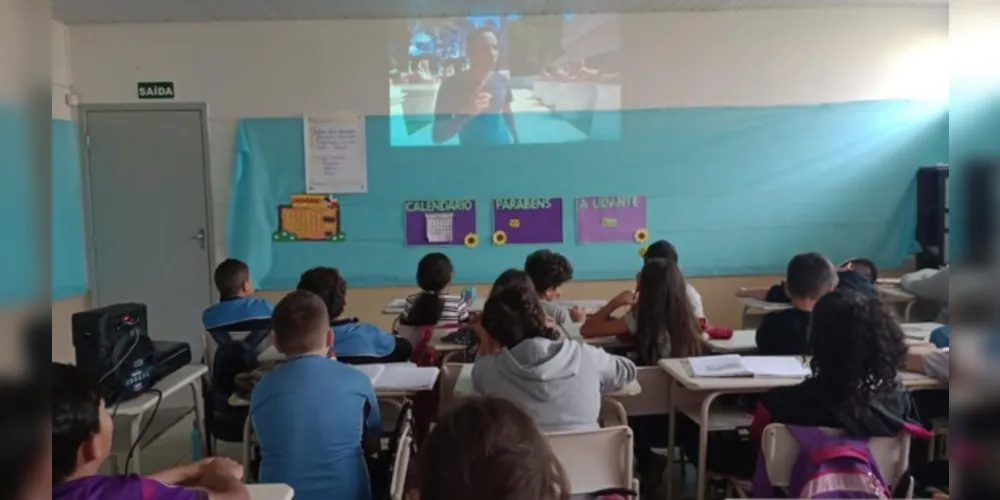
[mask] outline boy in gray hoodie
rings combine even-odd
[[[636,368],[633,362],[584,343],[560,338],[559,334],[546,326],[546,318],[536,291],[523,287],[508,287],[489,299],[484,308],[482,324],[485,335],[480,337],[480,348],[472,372],[473,387],[477,393],[508,399],[521,405],[545,433],[597,429],[602,393],[619,391],[636,379]]]

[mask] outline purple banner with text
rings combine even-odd
[[[455,200],[424,200],[408,201],[404,202],[406,240],[406,246],[437,245],[466,245],[467,237],[476,233],[476,214],[475,201],[470,199],[457,199]]]
[[[559,243],[563,242],[563,207],[561,198],[503,198],[493,200],[493,222],[494,228],[493,243],[497,245],[509,244]]]
[[[646,198],[642,196],[621,196],[617,197],[589,197],[576,199],[577,215],[577,243],[606,242],[628,242],[637,241],[637,231],[646,229]]]

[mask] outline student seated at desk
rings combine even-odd
[[[290,293],[276,305],[273,320],[275,347],[289,359],[266,374],[254,387],[250,400],[250,415],[261,449],[260,482],[284,483],[294,488],[296,500],[316,500],[334,498],[349,500],[370,500],[372,496],[365,459],[365,451],[377,450],[382,423],[373,385],[364,373],[327,356],[335,334],[331,329],[326,309],[321,298],[306,290],[297,290]]]
[[[342,318],[346,303],[347,284],[337,269],[326,267],[317,267],[303,273],[296,289],[309,291],[319,296],[326,305],[334,335],[332,351],[340,361],[350,364],[364,364],[402,362],[409,361],[413,348],[409,341],[383,331],[375,325],[361,322],[355,318]]]
[[[407,500],[562,500],[569,498],[570,485],[559,461],[529,415],[515,404],[505,399],[475,397],[467,399],[441,417],[421,447],[418,459],[415,489],[407,493]]]
[[[553,432],[597,429],[602,393],[619,391],[636,379],[636,368],[633,362],[581,342],[560,339],[560,335],[548,326],[538,296],[527,289],[507,287],[488,299],[482,317],[482,331],[486,334],[479,339],[480,348],[472,370],[473,387],[477,393],[507,398],[523,406],[544,432]]]
[[[714,472],[746,478],[752,474],[764,428],[771,423],[842,429],[854,437],[890,437],[905,431],[919,438],[930,438],[930,433],[922,426],[910,394],[898,379],[897,367],[901,366],[906,353],[904,335],[901,328],[879,299],[844,289],[829,293],[816,303],[808,338],[813,355],[810,361],[812,374],[799,385],[775,388],[762,395],[750,426],[749,440],[740,438],[736,433],[714,433],[710,436],[707,459],[708,469]],[[696,460],[698,440],[697,425],[685,416],[678,419],[678,438],[689,457]]]
[[[203,314],[203,325],[207,331],[250,331],[270,328],[270,320],[273,307],[269,301],[253,297],[254,290],[247,264],[236,259],[225,259],[214,271],[214,281],[220,296],[220,302],[206,309]]]
[[[418,326],[443,325],[451,325],[469,320],[468,302],[460,296],[447,293],[453,276],[453,266],[448,257],[442,253],[430,253],[423,257],[418,264],[417,277],[417,283],[422,292],[407,297],[401,317],[403,324]]]
[[[760,355],[802,355],[808,353],[807,342],[810,314],[819,299],[836,288],[838,283],[838,275],[831,262],[819,253],[807,253],[794,256],[786,268],[786,279],[783,286],[791,298],[792,308],[770,312],[763,317],[756,331],[756,344]]]
[[[626,290],[610,300],[601,310],[586,319],[580,329],[581,335],[587,338],[611,336],[625,336],[629,342],[636,346],[636,361],[639,366],[655,366],[660,359],[671,357],[691,357],[701,354],[701,330],[689,299],[684,278],[675,262],[665,259],[651,259],[646,261],[638,277],[638,293]],[[610,316],[617,310],[626,306],[632,306],[630,311],[620,318]]]
[[[932,302],[940,308],[937,321],[947,323],[949,319],[948,307],[949,303],[949,266],[938,269],[923,269],[903,275],[900,280],[900,286],[903,290],[911,293],[921,299]]]
[[[547,250],[539,250],[530,254],[526,259],[524,270],[532,281],[539,297],[542,299],[542,305],[545,315],[552,318],[559,326],[571,322],[579,322],[585,320],[586,314],[582,308],[576,307],[568,309],[552,302],[561,296],[561,287],[573,278],[573,269],[570,263],[563,255]]]
[[[856,258],[843,262],[837,269],[837,288],[848,288],[867,295],[876,296],[878,292],[874,285],[878,275],[877,269],[872,261],[862,258]],[[787,291],[786,283],[782,282],[767,289],[741,289],[736,293],[736,297],[747,297],[762,301],[774,303],[791,303],[792,301]]]
[[[148,476],[110,476],[98,475],[98,470],[111,451],[113,428],[113,422],[97,387],[83,371],[72,365],[53,363],[51,377],[52,458],[51,463],[53,488],[51,498],[57,500],[149,499],[164,500],[249,500],[249,495],[241,480],[243,472],[242,466],[226,458],[208,458],[192,464],[179,466]]]
[[[665,259],[679,266],[679,258],[676,249],[672,244],[665,240],[658,240],[649,246],[643,255],[644,263],[654,259]],[[695,288],[685,279],[684,282],[687,295],[692,307],[693,312],[696,318],[700,319],[706,317],[704,310],[701,296]]]

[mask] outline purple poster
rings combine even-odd
[[[498,245],[509,244],[558,243],[563,242],[563,214],[561,198],[502,198],[493,200],[493,222],[494,228],[493,243]]]
[[[439,245],[461,245],[466,244],[466,237],[476,233],[476,218],[475,201],[470,199],[458,199],[456,200],[426,200],[408,201],[404,203],[406,236],[405,240],[406,246]]]
[[[646,229],[646,198],[642,196],[623,196],[619,197],[595,197],[577,198],[577,243],[602,242],[631,242],[636,241],[636,234],[639,229]]]

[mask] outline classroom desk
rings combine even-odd
[[[608,302],[603,299],[590,299],[568,300],[563,300],[553,301],[554,303],[567,308],[579,307],[590,313],[596,312]],[[398,298],[393,300],[383,308],[382,313],[389,315],[397,315],[402,313],[406,298]],[[469,312],[482,312],[486,301],[486,297],[477,297],[469,307]]]
[[[893,284],[882,282],[876,284],[879,295],[886,303],[893,305],[902,305],[904,309],[903,316],[903,321],[909,321],[913,306],[920,300],[915,295],[907,291],[903,290],[899,284]]]
[[[887,304],[904,306],[903,321],[909,321],[913,307],[918,301],[917,297],[901,288],[898,280],[886,279],[877,281],[875,287],[879,295]],[[735,297],[743,306],[741,319],[743,328],[748,328],[748,318],[790,308],[791,304],[770,302],[748,297]],[[766,290],[765,288],[749,290]]]
[[[201,438],[199,444],[201,448],[200,455],[204,456],[206,450],[204,418],[204,402],[202,396],[201,377],[207,373],[208,367],[197,363],[196,365],[186,365],[153,385],[152,389],[162,392],[159,410],[163,410],[162,401],[186,387],[190,388],[192,393],[194,417]],[[139,439],[144,416],[155,407],[160,396],[147,392],[130,400],[122,402],[113,410],[115,419],[122,419],[126,421],[129,430],[127,447],[131,448]],[[153,436],[137,446],[131,460],[130,473],[140,473],[140,450],[157,439],[162,434]],[[117,455],[128,454],[127,450],[113,450],[114,457],[111,463],[113,472],[117,473],[118,464]],[[172,422],[170,426],[162,429],[164,432],[178,422]],[[186,416],[186,411],[180,416]]]
[[[582,323],[574,323],[570,322],[559,326],[559,328],[569,339],[584,342],[596,347],[607,348],[615,348],[628,347],[624,343],[615,336],[592,338],[584,338],[580,332]]]
[[[742,330],[735,330],[731,339],[712,339],[706,334],[702,334],[702,339],[704,344],[710,352],[721,354],[737,354],[752,353],[756,351],[756,330],[752,329],[746,329]]]
[[[744,330],[735,330],[732,337],[726,340],[718,339],[711,339],[707,334],[703,334],[702,339],[704,344],[710,352],[721,354],[748,354],[756,351],[756,330],[746,329]],[[927,343],[932,331],[944,325],[940,323],[930,322],[919,322],[917,323],[903,323],[901,326],[904,332],[906,345],[915,345]]]
[[[795,385],[801,382],[803,378],[755,378],[751,377],[727,378],[698,378],[691,376],[687,359],[661,359],[658,364],[669,376],[671,380],[668,389],[668,399],[670,408],[668,449],[673,450],[676,445],[676,416],[678,411],[698,417],[692,419],[700,424],[698,461],[697,466],[697,489],[696,500],[705,500],[706,457],[708,434],[709,430],[720,430],[734,423],[748,422],[746,415],[734,415],[727,411],[716,420],[711,413],[711,405],[718,397],[729,394],[761,393],[776,387]],[[939,389],[948,387],[944,384],[922,374],[911,373],[901,373],[900,379],[909,390]],[[676,403],[680,390],[697,393],[704,396],[697,411],[692,407],[677,408]],[[673,453],[669,453],[668,460],[667,491],[673,492]]]
[[[477,394],[473,388],[472,377],[472,372],[473,364],[464,364],[455,385],[454,393],[455,397],[467,397]],[[637,381],[635,381],[619,391],[604,394],[604,396],[613,397],[626,397],[639,395],[641,392],[641,387]]]
[[[255,484],[246,486],[249,493],[250,500],[292,500],[294,496],[294,492],[292,488],[285,484]]]

